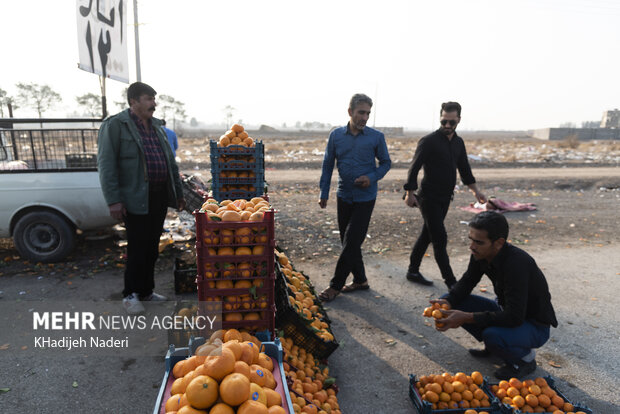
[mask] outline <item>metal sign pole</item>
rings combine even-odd
[[[133,0],[134,12],[134,25],[135,43],[136,65],[137,81],[140,82],[141,80],[140,53],[139,52],[139,38],[138,17],[137,4],[137,0]]]

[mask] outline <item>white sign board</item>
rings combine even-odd
[[[127,21],[126,4],[128,0],[77,0],[77,18],[79,61],[78,67],[83,70],[123,82],[129,83],[129,75],[127,45]]]

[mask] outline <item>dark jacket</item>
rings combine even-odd
[[[526,252],[506,242],[494,259],[489,263],[484,260],[477,261],[471,256],[468,268],[464,275],[452,289],[446,299],[454,306],[470,294],[473,289],[480,281],[483,274],[487,275],[492,282],[501,310],[494,312],[482,312],[474,313],[475,324],[483,326],[496,326],[513,327],[521,325],[525,320],[531,321],[544,325],[557,327],[558,323],[551,302],[551,297],[546,279],[533,258]]]
[[[120,202],[124,204],[127,211],[133,214],[148,214],[149,184],[143,146],[137,127],[131,118],[128,109],[105,120],[100,127],[98,137],[98,157],[97,161],[100,181],[104,197],[108,205]],[[165,156],[168,168],[167,190],[169,207],[178,208],[178,199],[183,198],[183,191],[177,165],[168,142],[167,137],[161,126],[161,121],[152,117],[152,123]]]

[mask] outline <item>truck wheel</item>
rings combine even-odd
[[[56,213],[48,211],[35,211],[26,214],[16,223],[13,236],[15,247],[23,258],[36,262],[53,262],[61,260],[71,252],[75,245],[75,232],[73,228],[63,217]]]

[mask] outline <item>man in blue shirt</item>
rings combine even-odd
[[[363,94],[355,94],[351,99],[348,111],[351,120],[346,126],[335,129],[329,137],[324,157],[320,182],[320,194],[319,207],[326,208],[333,169],[336,161],[339,175],[337,197],[337,209],[340,237],[343,248],[329,287],[318,296],[323,301],[333,300],[341,291],[346,293],[369,288],[362,257],[361,247],[366,235],[377,194],[377,183],[389,171],[391,163],[383,133],[366,126],[373,102],[370,97]],[[345,286],[346,278],[353,272],[353,282]],[[375,157],[380,162],[377,168]]]
[[[178,148],[178,144],[177,137],[176,133],[172,130],[166,127],[166,122],[163,118],[161,121],[162,123],[162,127],[167,135],[168,141],[172,150],[173,155],[176,159],[176,151]]]

